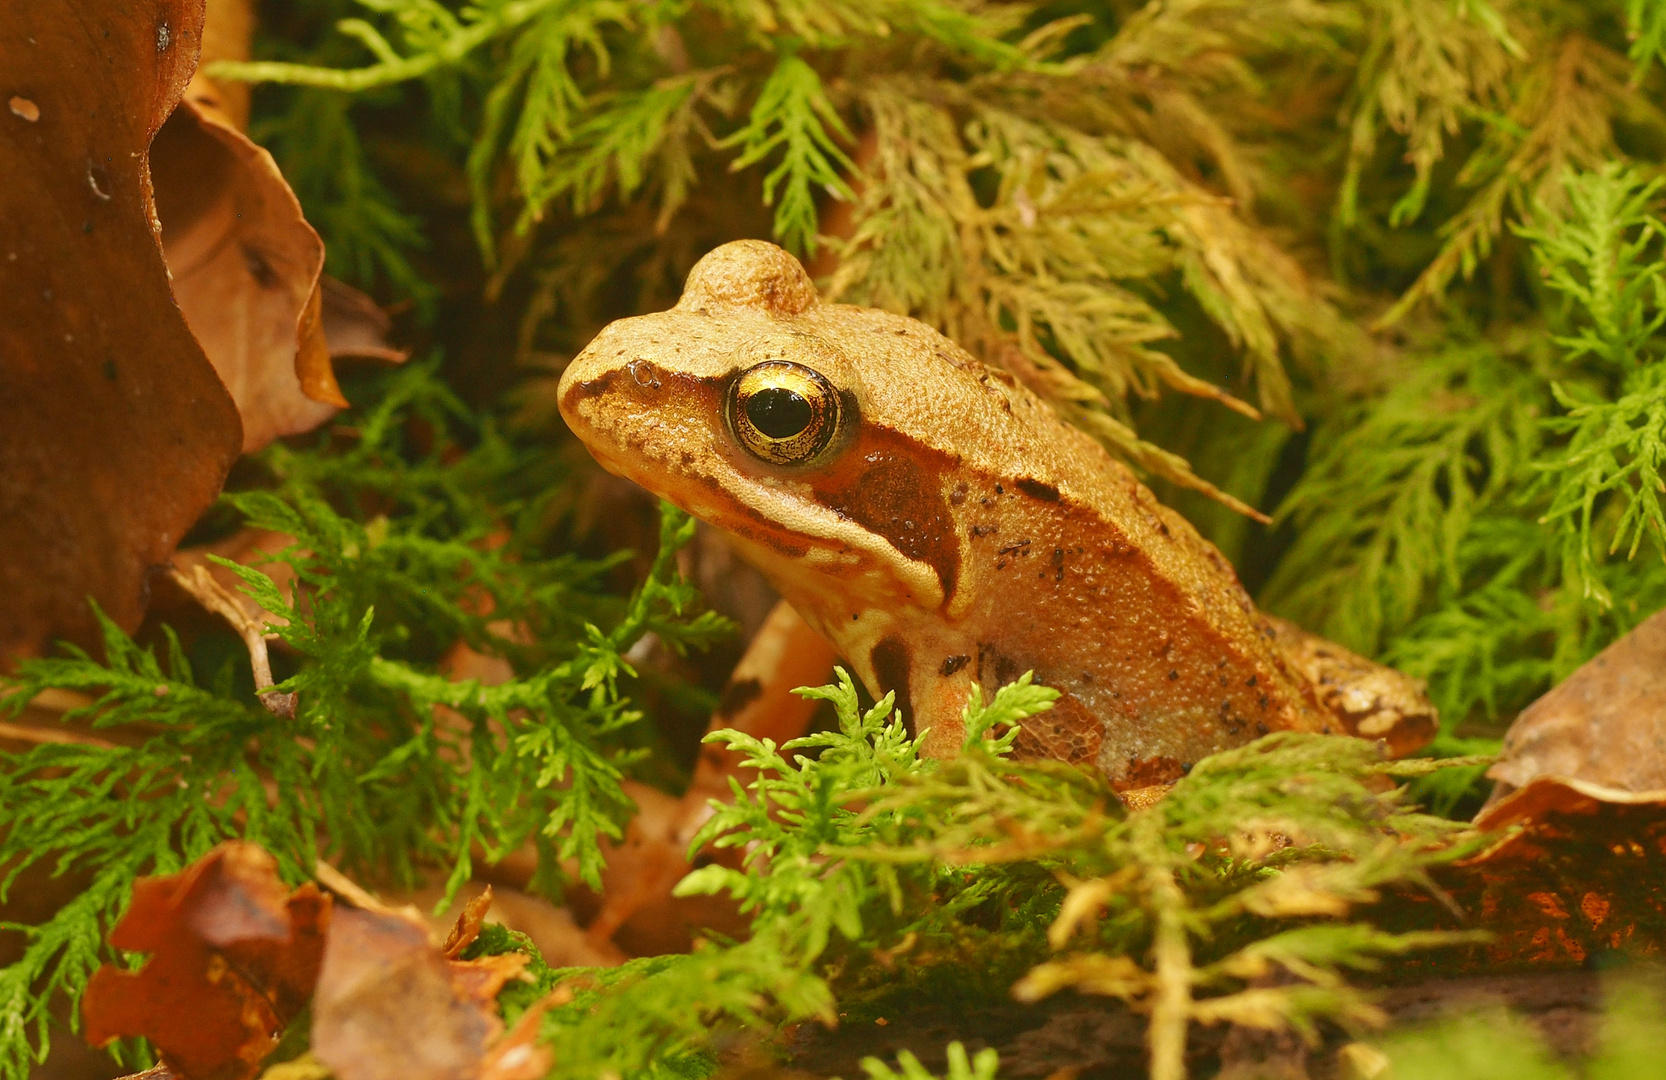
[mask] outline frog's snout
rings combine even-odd
[[[715,436],[713,419],[720,407],[721,379],[692,377],[669,368],[620,342],[598,340],[603,347],[591,346],[572,360],[556,388],[558,405],[566,424],[604,466],[638,481],[670,467],[668,462],[686,450],[707,446]]]
[[[649,372],[640,361],[634,365],[620,355],[599,355],[593,348],[572,359],[557,387],[557,402],[564,421],[597,461],[610,471],[641,483],[640,468],[643,450],[647,447],[644,429],[658,409],[658,398],[663,396],[663,378]]]
[[[602,361],[587,350],[573,359],[564,372],[558,385],[557,394],[560,411],[569,424],[573,425],[583,404],[606,396],[618,380],[621,369],[619,365]]]
[[[569,363],[558,385],[557,400],[563,418],[574,433],[595,452],[599,442],[607,442],[621,434],[615,430],[621,424],[629,425],[630,418],[658,408],[665,378],[654,364],[611,350],[608,356],[593,347],[583,351]]]

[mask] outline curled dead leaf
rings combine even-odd
[[[407,355],[386,346],[387,319],[367,296],[322,275],[325,249],[270,155],[242,133],[248,116],[248,86],[241,83],[219,83],[197,72],[186,89],[185,100],[157,135],[150,160],[164,247],[180,309],[237,404],[244,425],[244,452],[258,449],[277,437],[311,430],[347,404],[336,382],[331,357],[341,355],[367,356],[398,363]],[[201,61],[248,59],[254,19],[248,0],[213,0],[208,5]],[[342,340],[328,341],[332,328]]]
[[[250,615],[244,602],[248,598],[223,587],[200,562],[185,569],[175,566],[170,569],[170,578],[176,585],[195,599],[206,609],[222,616],[243,640],[250,657],[256,695],[271,712],[283,719],[295,719],[298,698],[295,694],[275,692],[264,621]]]
[[[549,1048],[537,1042],[543,1016],[550,1008],[570,1000],[571,993],[563,987],[541,999],[525,1011],[510,1030],[491,1047],[483,1060],[478,1074],[479,1080],[538,1080],[549,1072],[552,1063]]]
[[[528,935],[547,963],[553,967],[615,967],[626,959],[625,953],[610,942],[596,942],[587,935],[568,907],[555,905],[546,899],[511,888],[503,888],[494,893],[494,904],[505,926]]]
[[[166,1064],[184,1080],[241,1080],[253,1076],[285,1026],[307,1002],[317,979],[331,917],[330,899],[308,883],[290,893],[278,878],[276,860],[256,845],[234,841],[219,846],[179,874],[139,880],[128,911],[109,938],[117,949],[151,953],[151,958],[136,973],[106,964],[91,978],[82,1001],[88,1041],[100,1046],[119,1036],[145,1036],[158,1048]]]
[[[1666,892],[1658,884],[1666,878],[1666,793],[1629,793],[1572,779],[1539,778],[1486,808],[1476,823],[1483,828],[1507,830],[1495,845],[1460,863],[1441,878],[1477,926],[1494,934],[1484,953],[1490,962],[1578,967],[1597,954],[1616,951],[1639,957],[1666,954]]]
[[[1654,615],[1581,667],[1520,714],[1506,735],[1501,753],[1487,775],[1501,782],[1495,801],[1541,777],[1559,777],[1622,792],[1666,792],[1666,611]]]
[[[208,558],[211,554],[259,570],[268,576],[282,595],[289,596],[295,591],[297,583],[294,569],[289,563],[276,560],[276,554],[295,544],[294,536],[269,530],[244,528],[226,537],[207,545],[182,548],[176,552],[171,564],[182,571],[192,573],[200,566],[222,588],[232,595],[249,619],[280,627],[287,625],[287,620],[267,611],[243,592],[244,582],[227,567]]]
[[[323,331],[332,358],[360,358],[390,363],[401,363],[410,357],[409,351],[392,347],[387,341],[392,325],[391,319],[369,296],[326,274],[320,280]]]
[[[604,951],[613,943],[628,955],[641,956],[686,951],[703,927],[734,935],[744,934],[745,923],[733,901],[725,897],[676,897],[671,890],[688,873],[687,841],[679,839],[688,822],[688,803],[641,783],[626,780],[625,790],[638,807],[620,840],[603,839],[601,845],[606,862],[599,895],[577,885],[568,891],[567,900],[586,927],[586,935],[593,950]]]
[[[255,20],[253,0],[206,0],[205,20],[200,61],[186,92],[187,98],[220,111],[239,131],[247,128],[250,105],[250,83],[236,81],[224,82],[209,78],[200,70],[220,60],[240,61],[250,59]]]
[[[314,1002],[312,1052],[340,1080],[475,1080],[502,1029],[494,1001],[504,984],[520,975],[529,959],[525,954],[509,953],[466,961],[452,959],[429,939],[427,926],[419,917],[398,912],[342,909],[333,923]],[[454,942],[478,932],[478,924],[466,912],[453,932]]]
[[[1607,950],[1652,957],[1666,951],[1666,863],[1666,615],[1658,613],[1590,661],[1524,711],[1507,734],[1500,758],[1487,772],[1499,784],[1474,821],[1479,830],[1500,832],[1498,841],[1441,876],[1455,898],[1494,939],[1485,951],[1489,962],[1573,966]]]
[[[347,403],[337,386],[323,332],[320,282],[324,248],[272,158],[213,108],[187,99],[157,134],[152,153],[152,170],[163,245],[180,309],[237,405],[244,425],[243,450],[254,451],[279,436],[311,430]]]
[[[492,888],[488,885],[484,890],[467,902],[442,946],[442,953],[448,959],[456,959],[478,938],[486,916],[494,901]]]
[[[98,636],[89,595],[123,628],[135,629],[145,609],[149,569],[164,564],[180,537],[215,496],[243,441],[237,410],[173,301],[156,230],[147,157],[152,137],[178,101],[195,62],[202,26],[202,5],[184,0],[149,0],[102,9],[96,19],[69,0],[44,0],[0,7],[0,94],[14,103],[0,118],[0,219],[8,223],[0,239],[0,552],[0,655],[32,655],[57,636],[92,645]]]

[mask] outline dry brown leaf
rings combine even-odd
[[[689,871],[686,842],[678,838],[687,818],[687,803],[647,785],[627,780],[623,788],[638,806],[621,839],[600,841],[605,861],[600,895],[576,885],[568,891],[567,899],[586,926],[586,935],[594,949],[603,949],[610,941],[632,957],[687,951],[700,931],[710,929],[729,935],[743,935],[746,923],[729,897],[674,897],[670,891]],[[716,857],[731,858],[731,852],[720,852]]]
[[[150,140],[179,99],[196,59],[202,23],[201,2],[152,0],[102,7],[95,16],[68,0],[0,6],[0,97],[12,102],[0,115],[0,220],[8,223],[0,236],[0,552],[0,656],[34,654],[56,636],[91,644],[98,638],[89,595],[123,628],[134,629],[145,611],[149,570],[166,562],[179,538],[215,496],[243,440],[236,409],[173,301],[155,226],[148,167]]]
[[[743,764],[745,755],[713,745],[704,746],[688,790],[680,800],[643,784],[625,783],[638,808],[620,841],[601,841],[606,862],[599,896],[575,887],[567,897],[587,920],[587,936],[592,949],[605,949],[611,941],[632,956],[686,951],[700,930],[713,929],[726,934],[743,933],[744,923],[731,899],[711,896],[673,897],[670,890],[689,872],[688,844],[711,814],[710,801],[729,802],[731,780],[751,781],[754,771]],[[827,681],[837,657],[831,647],[786,601],[775,602],[731,676],[710,723],[710,730],[730,728],[782,743],[805,731],[817,704],[792,693],[793,688]],[[731,860],[736,853],[712,851],[707,857]]]
[[[484,956],[471,960],[449,960],[448,965],[454,989],[461,998],[473,1002],[495,1018],[495,998],[507,983],[520,977],[530,961],[529,954],[510,952]]]
[[[8,722],[0,723],[0,746],[15,751],[43,743],[68,743],[108,748],[120,745],[121,733],[109,730],[97,732],[88,719],[64,720],[65,715],[73,710],[88,709],[97,699],[85,693],[57,688],[47,688],[34,695]],[[13,899],[0,906],[0,910],[10,911],[19,890],[13,890]],[[13,919],[7,915],[7,921],[24,921]]]
[[[239,130],[246,130],[250,112],[250,84],[239,81],[222,82],[205,76],[200,69],[216,61],[245,61],[250,59],[255,20],[253,0],[206,0],[205,24],[199,68],[187,89],[187,97],[218,110]]]
[[[276,560],[274,555],[295,544],[294,536],[265,529],[243,528],[229,536],[206,545],[180,549],[175,554],[171,564],[182,571],[191,572],[200,565],[216,583],[236,597],[239,605],[250,619],[280,627],[288,624],[286,619],[266,611],[242,591],[246,583],[229,569],[208,559],[208,555],[215,555],[260,570],[270,578],[281,595],[290,596],[296,587],[295,569],[288,563]]]
[[[1666,615],[1651,617],[1523,711],[1507,734],[1499,760],[1488,770],[1498,786],[1474,821],[1479,830],[1500,832],[1499,842],[1455,867],[1442,878],[1477,926],[1495,935],[1485,952],[1486,962],[1573,966],[1610,949],[1644,956],[1666,953],[1666,833]]]
[[[330,364],[332,355],[366,355],[397,362],[406,356],[385,345],[386,319],[369,299],[346,286],[322,279],[324,248],[270,155],[242,134],[249,110],[246,84],[220,84],[199,73],[190,82],[182,105],[159,132],[152,153],[152,170],[166,256],[182,312],[237,404],[244,423],[244,451],[256,450],[279,436],[311,430],[345,404]],[[253,20],[248,0],[213,0],[208,6],[201,61],[248,59]],[[339,349],[326,343],[326,322],[335,324],[344,339]]]
[[[1615,950],[1635,956],[1658,956],[1666,951],[1666,892],[1659,885],[1666,877],[1666,793],[1629,793],[1576,780],[1546,777],[1536,779],[1485,809],[1475,823],[1485,829],[1508,830],[1497,844],[1438,876],[1470,918],[1470,926],[1490,932],[1494,939],[1482,952],[1486,964],[1581,965],[1594,955]]]
[[[455,959],[477,939],[485,920],[486,915],[494,900],[492,887],[488,885],[485,889],[467,902],[441,948],[447,959]]]
[[[494,1001],[504,984],[520,975],[529,958],[516,952],[466,961],[451,960],[430,940],[426,923],[417,916],[388,911],[342,909],[335,915],[314,1002],[312,1052],[341,1080],[475,1080],[502,1027]]]
[[[401,363],[410,357],[409,351],[392,347],[386,341],[392,325],[388,315],[366,294],[326,274],[320,279],[323,329],[332,359],[347,357],[375,360],[387,363]]]
[[[295,693],[281,693],[273,690],[274,682],[267,645],[268,635],[263,621],[250,615],[245,604],[247,596],[227,589],[216,580],[201,563],[185,569],[175,566],[170,571],[170,578],[177,586],[190,595],[206,610],[221,616],[242,639],[250,656],[255,692],[262,704],[278,717],[292,721],[296,715],[297,697]]]
[[[279,436],[311,430],[347,404],[337,387],[323,330],[319,281],[323,264],[323,247],[269,153],[252,142],[215,109],[188,99],[157,134],[151,162],[164,249],[180,309],[238,406],[244,425],[243,451],[257,450]]]
[[[166,1064],[185,1080],[241,1080],[253,1076],[285,1026],[306,1003],[317,980],[331,918],[331,901],[310,883],[290,892],[278,878],[276,860],[255,844],[232,842],[223,844],[179,874],[137,881],[129,910],[109,937],[117,949],[151,953],[151,958],[137,973],[106,965],[89,982],[82,1003],[88,1041],[100,1046],[119,1036],[145,1036],[158,1048]]]
[[[1499,759],[1487,773],[1504,785],[1494,800],[1541,777],[1561,777],[1624,792],[1656,792],[1666,799],[1666,612],[1657,613],[1580,668],[1520,714],[1506,735]]]
[[[489,1049],[478,1072],[478,1080],[538,1080],[549,1072],[552,1063],[550,1050],[537,1042],[543,1016],[551,1007],[571,1001],[571,990],[561,987],[532,1005],[518,1019],[515,1025]]]
[[[494,904],[505,926],[527,935],[550,967],[615,967],[627,958],[625,953],[609,941],[596,942],[588,936],[567,907],[559,907],[544,898],[509,888],[501,888],[495,891]]]
[[[214,554],[249,566],[265,568],[279,593],[292,591],[296,580],[292,565],[274,560],[273,556],[294,544],[294,538],[282,533],[246,528],[230,536],[207,546],[177,550],[169,568],[167,579],[177,594],[204,611],[221,617],[243,640],[250,657],[256,693],[263,704],[276,715],[292,720],[299,701],[295,693],[275,693],[268,644],[278,639],[267,627],[283,627],[288,620],[265,610],[246,593],[246,584],[224,565],[208,560]],[[166,621],[173,595],[164,590],[158,597],[157,612]]]

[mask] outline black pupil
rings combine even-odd
[[[749,396],[745,404],[746,417],[758,431],[771,438],[786,439],[800,434],[811,424],[813,407],[801,395],[787,388],[777,386],[761,389]]]

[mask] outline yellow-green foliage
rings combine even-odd
[[[1351,13],[1307,0],[1167,3],[1121,17],[935,0],[792,4],[485,3],[455,15],[429,0],[378,0],[376,26],[355,17],[340,24],[373,58],[365,67],[327,68],[276,62],[219,65],[219,75],[358,92],[420,78],[479,87],[479,124],[468,154],[474,225],[484,251],[543,265],[545,296],[529,309],[534,321],[559,311],[581,327],[597,324],[585,283],[608,279],[680,227],[700,229],[688,199],[760,199],[772,206],[774,235],[801,253],[837,252],[829,295],[914,313],[1032,384],[1115,450],[1158,476],[1214,492],[1181,458],[1139,438],[1128,424],[1128,399],[1171,388],[1255,414],[1232,393],[1189,373],[1160,345],[1177,337],[1159,305],[1169,288],[1187,292],[1243,357],[1239,391],[1288,424],[1299,420],[1285,358],[1343,352],[1353,335],[1295,260],[1247,210],[1269,184],[1239,135],[1263,122],[1270,100],[1255,62],[1287,67],[1309,52],[1322,62],[1341,64]],[[824,212],[841,199],[849,218],[828,238]],[[560,266],[577,234],[589,267]],[[316,89],[294,96],[295,108],[315,109]],[[755,167],[760,177],[737,184],[726,175]],[[514,223],[503,241],[493,225],[501,217]],[[634,212],[639,199],[656,204],[649,216]]]

